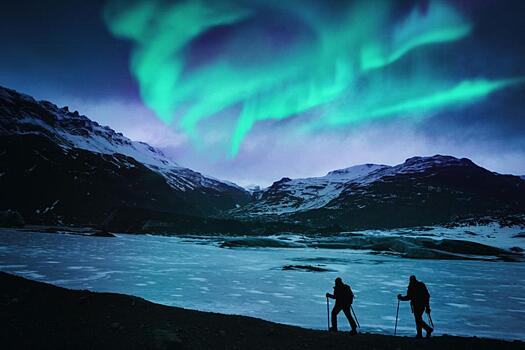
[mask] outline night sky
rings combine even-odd
[[[469,158],[488,169],[504,173],[525,174],[525,2],[520,0],[406,1],[250,0],[206,1],[98,1],[20,1],[4,3],[0,12],[0,84],[61,105],[66,105],[130,137],[162,148],[180,164],[210,175],[243,184],[266,185],[283,177],[320,176],[331,170],[362,163],[397,164],[414,155],[446,154]]]

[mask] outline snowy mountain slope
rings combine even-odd
[[[230,182],[218,180],[180,166],[161,151],[143,142],[133,141],[121,134],[116,132],[107,126],[102,126],[77,112],[70,112],[67,107],[59,108],[55,105],[47,101],[38,102],[29,96],[17,93],[16,91],[0,87],[0,113],[4,117],[0,123],[0,133],[5,134],[40,134],[48,137],[58,144],[66,151],[75,148],[108,155],[122,154],[132,158],[164,176],[170,186],[183,191],[206,187],[218,190],[224,190],[234,188],[242,191],[242,188]],[[23,101],[28,108],[23,109],[16,113],[16,105]]]
[[[474,164],[471,160],[464,158],[459,159],[451,156],[436,155],[429,157],[420,157],[418,156],[407,159],[404,163],[394,166],[385,168],[363,177],[357,181],[348,184],[341,193],[342,196],[326,207],[337,208],[338,205],[347,205],[345,198],[350,195],[363,194],[372,189],[379,184],[386,184],[400,182],[395,184],[398,188],[401,182],[406,182],[413,189],[419,189],[422,185],[426,185],[428,179],[436,179],[435,183],[435,187],[431,185],[423,189],[426,191],[440,193],[453,182],[458,181],[469,181],[470,178],[481,174],[489,178],[495,178],[508,176],[491,172]],[[403,194],[398,190],[382,194],[374,192],[373,196],[379,201],[391,199]],[[421,197],[422,193],[418,191],[416,195]]]
[[[51,222],[96,223],[102,221],[117,207],[129,207],[206,216],[247,203],[252,198],[248,192],[236,185],[209,177],[179,165],[160,151],[144,143],[133,141],[107,127],[103,127],[77,112],[70,112],[66,107],[60,108],[47,101],[39,101],[10,89],[0,88],[0,186],[2,193],[0,200],[0,210],[9,208],[19,210],[25,218],[32,218],[36,221]]]
[[[261,191],[258,195],[257,201],[237,210],[232,211],[233,214],[249,215],[278,214],[289,213],[319,208],[324,206],[339,195],[344,188],[344,185],[349,182],[357,181],[377,172],[389,168],[387,165],[365,164],[350,167],[333,171],[322,177],[294,179],[284,178],[274,183],[269,187]]]
[[[403,163],[393,166],[384,166],[376,171],[366,174],[356,179],[355,183],[361,186],[365,186],[386,177],[407,174],[422,174],[434,168],[457,167],[475,165],[467,158],[460,159],[450,156],[436,155],[429,157],[424,157],[416,156],[408,159]]]
[[[393,176],[397,174],[424,173],[428,168],[447,166],[461,166],[470,162],[466,159],[459,159],[452,157],[439,155],[432,157],[415,157],[407,159],[405,163],[394,166],[371,164],[358,165],[329,172],[326,176],[320,177],[296,179],[284,178],[274,183],[260,194],[256,202],[250,203],[245,207],[233,211],[231,213],[250,216],[265,215],[277,215],[304,211],[321,208],[338,197],[348,184],[354,184],[360,186],[365,186],[376,181],[380,181],[383,177]]]
[[[475,164],[468,159],[460,159],[449,156],[436,155],[432,157],[415,157],[408,159],[402,164],[381,170],[355,182],[348,183],[338,197],[316,212],[309,212],[308,220],[326,222],[330,220],[349,227],[402,227],[445,223],[463,218],[500,217],[525,213],[525,184],[517,176],[496,174]]]

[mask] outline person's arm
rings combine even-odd
[[[326,297],[331,299],[335,299],[335,295],[333,295],[327,292],[326,295]]]
[[[412,299],[412,288],[409,286],[407,290],[407,294],[404,296],[403,296],[400,294],[398,294],[398,300],[404,301],[408,301]]]

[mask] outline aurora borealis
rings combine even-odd
[[[328,171],[362,163],[397,164],[414,155],[446,154],[468,158],[485,167],[503,173],[525,174],[525,126],[524,109],[525,43],[524,1],[518,0],[292,0],[288,1],[264,0],[55,0],[51,2],[23,0],[6,3],[0,13],[0,34],[3,41],[0,59],[0,84],[61,105],[65,105],[125,135],[161,148],[181,165],[238,183],[267,185],[283,177],[322,176]]]
[[[261,121],[287,119],[316,109],[316,117],[305,121],[301,131],[327,127],[344,127],[348,124],[378,118],[390,118],[429,112],[475,101],[495,91],[520,83],[521,77],[504,77],[492,80],[480,77],[462,80],[436,74],[436,67],[424,67],[418,74],[402,77],[396,75],[395,64],[418,50],[424,59],[426,47],[434,45],[442,45],[463,39],[471,32],[473,24],[449,3],[435,0],[429,2],[424,9],[415,7],[403,17],[393,18],[394,3],[385,1],[357,1],[340,3],[303,1],[201,1],[191,0],[174,2],[137,0],[139,1],[111,1],[105,12],[106,23],[116,37],[132,40],[134,44],[129,68],[138,81],[143,101],[166,123],[180,128],[197,143],[202,142],[198,123],[209,118],[219,118],[222,111],[237,105],[236,124],[230,133],[230,157],[237,154],[247,133]],[[204,63],[194,65],[192,53],[200,50],[206,55]],[[260,16],[275,15],[276,22],[261,21]],[[206,49],[212,44],[213,50]]]

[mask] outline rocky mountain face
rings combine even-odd
[[[335,225],[343,229],[378,228],[404,227],[445,223],[465,218],[493,217],[525,214],[525,182],[518,176],[496,174],[479,166],[467,159],[460,159],[449,156],[436,155],[432,157],[415,157],[408,159],[402,164],[391,166],[367,164],[331,172],[324,177],[292,180],[284,177],[260,193],[260,199],[243,207],[231,210],[230,215],[239,218],[266,218],[272,220],[288,221],[314,227]]]
[[[12,209],[18,211],[28,222],[86,224],[99,224],[108,218],[118,208],[138,208],[191,215],[208,216],[245,204],[251,200],[250,193],[235,184],[214,179],[179,165],[158,150],[144,143],[133,141],[105,126],[100,125],[77,112],[70,112],[67,107],[59,108],[48,101],[38,101],[12,90],[0,87],[0,186],[2,194],[0,198],[0,210]]]

